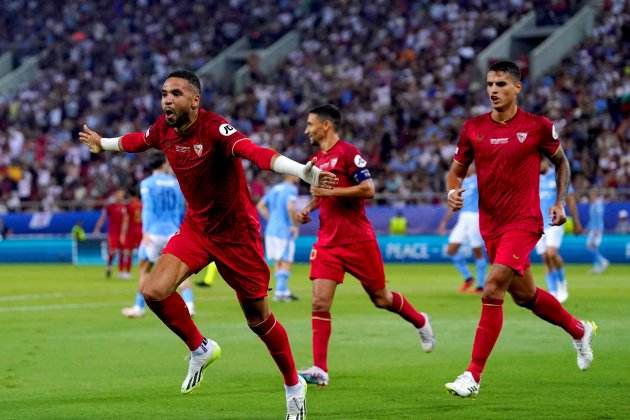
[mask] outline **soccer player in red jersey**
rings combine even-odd
[[[305,407],[306,385],[298,376],[286,331],[269,309],[267,295],[270,273],[264,257],[257,212],[249,194],[241,158],[248,159],[262,169],[297,176],[309,183],[325,188],[333,188],[337,176],[314,167],[312,163],[302,165],[266,148],[257,146],[220,116],[200,108],[200,81],[192,71],[180,70],[168,75],[161,89],[163,115],[144,133],[130,133],[117,138],[103,138],[85,125],[79,139],[95,154],[104,150],[139,152],[152,148],[162,149],[177,179],[187,203],[186,213],[179,232],[170,239],[150,276],[140,287],[148,306],[167,326],[185,342],[191,351],[188,373],[181,387],[182,394],[190,392],[200,383],[205,368],[220,356],[220,349],[217,343],[203,336],[196,326],[176,288],[182,281],[214,261],[222,277],[235,291],[249,326],[264,342],[284,378],[287,406],[287,419],[302,419],[306,418]]]
[[[310,277],[312,281],[312,334],[313,366],[299,373],[307,382],[323,386],[329,383],[327,356],[332,320],[330,311],[337,286],[343,282],[345,273],[349,273],[358,279],[375,306],[398,314],[418,330],[422,349],[426,352],[433,351],[434,337],[427,314],[418,312],[401,293],[390,291],[386,286],[383,262],[374,231],[365,213],[364,200],[374,197],[374,185],[365,160],[356,147],[340,139],[337,131],[341,121],[340,111],[333,105],[328,104],[311,109],[308,114],[305,132],[312,143],[320,148],[314,159],[319,168],[336,174],[339,180],[337,188],[328,189],[311,186],[313,198],[298,215],[298,222],[305,223],[311,220],[310,211],[320,207],[320,227],[317,241],[312,250]]]
[[[517,65],[506,60],[490,65],[486,79],[486,88],[491,104],[492,112],[467,120],[463,125],[455,155],[447,177],[448,205],[455,212],[463,206],[461,183],[469,166],[474,161],[478,177],[480,228],[492,266],[486,280],[482,296],[482,310],[474,341],[471,361],[466,371],[445,387],[454,395],[465,397],[477,395],[483,369],[502,328],[504,295],[508,292],[517,305],[530,309],[534,314],[546,321],[562,328],[572,337],[577,354],[577,365],[582,370],[588,369],[593,359],[591,340],[597,328],[594,322],[578,320],[565,310],[559,302],[546,291],[535,286],[530,267],[529,256],[544,230],[539,201],[539,174],[542,155],[549,157],[556,169],[557,198],[550,210],[552,225],[562,225],[566,220],[564,206],[570,175],[570,167],[552,122],[546,118],[525,112],[517,106],[517,97],[521,90],[520,71]]]
[[[108,221],[107,233],[108,241],[108,257],[106,265],[106,274],[107,279],[111,276],[112,264],[114,258],[118,253],[118,263],[119,277],[124,278],[124,260],[123,253],[126,236],[126,232],[124,229],[124,220],[127,215],[127,207],[125,201],[125,191],[122,189],[117,189],[113,194],[111,198],[111,202],[104,207],[94,228],[94,234],[99,234],[102,227],[106,220]]]
[[[125,278],[129,278],[132,264],[133,253],[139,246],[143,236],[142,229],[142,203],[138,196],[137,191],[132,190],[127,205],[127,214],[123,221],[123,230],[126,231],[125,241],[122,254],[123,256],[123,273]]]

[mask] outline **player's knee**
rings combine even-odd
[[[315,296],[313,296],[312,303],[312,311],[315,312],[328,312],[330,309],[331,305],[331,301],[328,299],[323,298]]]
[[[512,293],[511,295],[513,300],[516,305],[529,309],[533,308],[536,297],[535,292],[534,294],[526,293]]]
[[[156,287],[154,285],[147,283],[141,285],[140,291],[146,300],[159,301],[166,299],[170,294],[169,292]]]
[[[386,296],[374,295],[370,295],[370,298],[375,307],[383,309],[387,309],[391,306],[391,302]]]

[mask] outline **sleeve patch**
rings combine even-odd
[[[356,184],[359,184],[365,180],[371,179],[371,175],[368,169],[367,168],[363,168],[356,171],[352,176],[352,177]]]
[[[232,126],[229,124],[225,123],[219,126],[219,133],[224,136],[228,137],[237,132],[237,130]]]
[[[362,158],[358,153],[354,158],[354,164],[359,168],[364,168],[368,165],[367,164],[366,160]]]
[[[551,129],[552,134],[552,138],[555,140],[557,140],[559,137],[555,124],[552,124],[552,131]]]

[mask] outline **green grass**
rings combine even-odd
[[[438,341],[434,354],[421,353],[415,330],[396,316],[373,308],[357,282],[350,277],[338,290],[333,311],[334,323],[329,358],[331,385],[324,389],[310,388],[308,395],[309,419],[445,419],[460,418],[491,419],[538,418],[609,419],[630,417],[630,335],[629,330],[630,266],[613,266],[602,276],[588,275],[586,266],[568,267],[571,295],[566,307],[579,317],[596,320],[601,330],[594,341],[595,361],[590,371],[577,371],[575,353],[566,334],[510,302],[506,304],[504,328],[486,370],[479,397],[473,401],[449,397],[442,385],[465,370],[480,309],[478,298],[454,294],[458,282],[453,268],[445,265],[387,265],[390,287],[403,292],[418,309],[431,313]],[[283,419],[284,401],[281,379],[263,345],[246,326],[232,291],[221,281],[210,289],[195,289],[198,311],[196,321],[204,333],[221,343],[224,356],[208,370],[203,385],[186,397],[178,392],[187,367],[185,346],[151,314],[140,320],[123,319],[119,308],[132,303],[135,283],[103,279],[101,268],[44,265],[18,266],[0,266],[0,419],[141,419]],[[273,304],[274,312],[287,328],[299,368],[310,365],[310,286],[305,265],[297,266],[291,282],[295,293],[304,298],[297,303]],[[540,266],[534,272],[542,279]]]

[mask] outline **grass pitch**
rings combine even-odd
[[[566,333],[506,301],[504,327],[487,367],[478,399],[470,400],[457,399],[447,394],[443,385],[465,370],[480,309],[478,297],[455,294],[459,279],[451,265],[390,265],[386,267],[391,289],[402,291],[418,309],[430,313],[438,340],[435,353],[422,354],[415,330],[395,315],[373,308],[357,282],[349,276],[338,290],[333,310],[333,332],[329,354],[331,384],[326,388],[309,388],[308,398],[309,419],[515,419],[520,418],[617,419],[630,418],[630,332],[630,266],[614,266],[601,276],[587,274],[588,266],[569,266],[570,297],[566,307],[579,318],[594,319],[601,329],[594,341],[595,360],[589,372],[578,371],[574,351]],[[210,289],[196,289],[197,322],[202,332],[222,344],[223,357],[208,369],[203,384],[187,397],[178,390],[187,370],[187,348],[149,312],[142,320],[127,320],[120,315],[120,308],[132,304],[136,281],[104,280],[102,268],[45,265],[0,266],[0,419],[282,419],[285,413],[282,380],[261,342],[248,330],[232,291],[220,280]],[[273,310],[289,332],[298,367],[310,367],[310,285],[305,264],[295,268],[290,287],[303,299],[294,303],[272,303]],[[535,274],[542,285],[541,267],[535,267]]]

